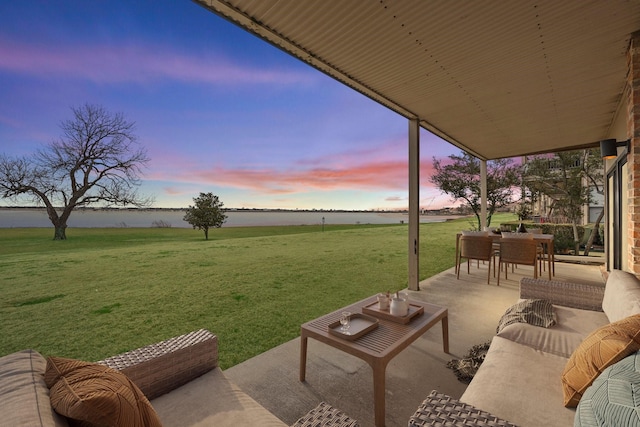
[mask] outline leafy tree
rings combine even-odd
[[[459,155],[448,155],[449,162],[444,163],[434,157],[433,164],[435,172],[430,179],[443,193],[450,195],[453,201],[464,200],[477,218],[479,230],[481,225],[481,201],[480,160],[467,153],[463,152]],[[512,159],[500,159],[487,162],[487,226],[490,225],[492,216],[498,209],[512,202],[512,189],[519,184],[519,166],[513,164]]]
[[[551,216],[554,211],[563,216],[572,224],[575,249],[575,253],[578,254],[580,241],[578,226],[582,218],[584,205],[590,203],[592,198],[589,184],[599,192],[603,193],[602,182],[603,163],[596,148],[592,150],[578,150],[555,153],[551,156],[547,155],[541,155],[528,158],[523,172],[523,180],[533,196],[539,194],[549,198],[552,202],[547,216]],[[593,229],[596,230],[603,216],[604,210]],[[589,247],[595,235],[595,231],[591,232]]]
[[[109,206],[117,205],[142,207],[151,205],[152,199],[139,196],[135,188],[140,184],[139,173],[149,160],[144,149],[137,146],[137,137],[133,134],[134,123],[126,120],[121,113],[108,113],[103,107],[86,104],[78,108],[72,108],[74,119],[61,122],[62,137],[50,143],[33,155],[16,158],[0,155],[0,197],[17,200],[23,196],[45,206],[48,216],[54,227],[54,240],[65,240],[68,219],[75,208],[97,203]]]
[[[208,240],[209,228],[213,227],[220,228],[225,221],[227,217],[222,210],[223,204],[218,197],[210,193],[200,193],[199,197],[193,199],[195,204],[194,206],[189,206],[183,220],[192,225],[194,229],[204,230],[205,240]]]

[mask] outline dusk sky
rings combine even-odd
[[[71,107],[95,103],[136,123],[135,133],[151,159],[144,173],[140,193],[155,196],[155,207],[187,207],[200,192],[214,192],[228,208],[340,209],[395,209],[408,207],[407,120],[402,117],[188,0],[38,1],[24,0],[0,4],[0,153],[12,156],[30,155],[43,145],[61,136],[60,122],[72,118]],[[433,157],[445,157],[460,150],[425,131],[421,131],[421,206],[428,209],[452,205],[452,201],[429,183]],[[0,205],[15,205],[12,201],[0,199]]]

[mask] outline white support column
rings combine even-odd
[[[409,203],[409,221],[408,256],[408,289],[413,290],[419,290],[419,211],[420,207],[419,202],[420,155],[419,150],[419,122],[417,118],[409,120]]]
[[[480,163],[481,197],[481,209],[480,220],[481,222],[480,227],[480,231],[484,230],[487,225],[487,160],[481,160]]]

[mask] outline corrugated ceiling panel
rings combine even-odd
[[[309,61],[337,78],[406,115],[419,116],[426,128],[436,128],[445,133],[450,141],[486,158],[495,158],[594,142],[605,137],[619,104],[626,73],[626,49],[630,33],[640,29],[640,3],[622,0],[553,0],[500,2],[496,1],[362,0],[355,2],[339,0],[197,0],[211,8],[230,7],[257,24],[241,24],[256,32],[256,25],[278,34],[262,36]]]

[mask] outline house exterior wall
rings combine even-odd
[[[625,215],[623,215],[623,221],[627,223],[621,225],[627,229],[627,252],[626,257],[628,270],[636,274],[640,274],[640,31],[632,35],[628,53],[628,64],[629,68],[627,85],[629,97],[627,107],[627,133],[630,138],[630,146],[627,160],[628,164],[627,185],[628,208]]]

